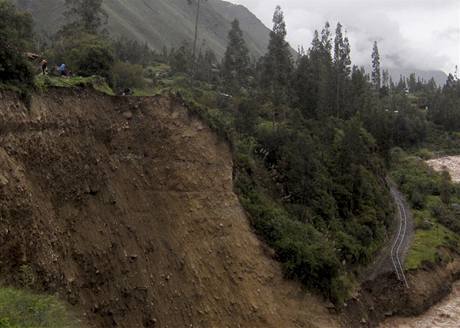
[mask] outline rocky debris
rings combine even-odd
[[[427,161],[427,164],[437,171],[442,171],[446,170],[449,172],[453,182],[459,182],[460,184],[460,156],[446,156],[448,157],[444,157],[430,160]]]
[[[133,113],[130,111],[125,111],[127,112],[123,112],[123,117],[128,120],[131,120],[133,117]]]

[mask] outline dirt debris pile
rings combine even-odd
[[[88,90],[51,90],[48,94],[34,96],[30,110],[26,108],[15,94],[0,93],[0,277],[7,285],[24,286],[24,272],[28,272],[27,284],[38,290],[58,294],[74,306],[91,327],[332,327],[337,325],[321,301],[303,291],[298,284],[283,280],[280,269],[252,232],[233,189],[231,153],[226,143],[195,117],[191,116],[178,100],[163,97],[149,98],[107,97]]]
[[[427,164],[437,171],[442,171],[446,170],[449,172],[453,182],[455,182],[460,183],[460,156],[446,156],[448,157],[443,157],[435,159],[429,160],[428,159]]]

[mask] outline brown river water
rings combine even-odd
[[[401,318],[391,318],[379,326],[379,328],[460,328],[460,281],[453,285],[453,292],[442,302],[434,306],[427,312],[419,317]]]

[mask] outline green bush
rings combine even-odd
[[[423,209],[425,205],[425,198],[422,192],[419,191],[419,189],[415,188],[411,191],[410,197],[410,201],[414,207],[414,208],[419,209]]]
[[[68,312],[64,305],[51,296],[39,295],[10,288],[0,288],[0,328],[70,328],[77,327],[76,321]]]
[[[55,47],[51,55],[55,63],[59,64],[64,63],[74,74],[86,77],[97,75],[104,77],[110,81],[112,67],[115,61],[114,54],[110,41],[101,36],[79,31],[74,32],[76,33],[62,35]]]
[[[25,90],[33,86],[33,74],[30,66],[25,57],[26,48],[28,48],[32,34],[32,20],[29,14],[17,12],[15,8],[10,1],[0,0],[0,84],[7,84],[15,86],[21,90]]]
[[[249,212],[252,223],[258,233],[275,249],[278,259],[283,265],[284,270],[287,276],[299,280],[309,287],[323,292],[334,301],[338,301],[344,298],[348,291],[346,287],[340,285],[341,281],[339,278],[341,270],[341,265],[333,249],[323,236],[311,225],[292,220],[286,211],[262,194],[253,190],[240,195],[243,206]]]
[[[112,82],[114,89],[118,90],[122,90],[126,88],[134,89],[135,88],[143,88],[145,85],[143,74],[143,67],[140,65],[136,65],[124,62],[117,61],[114,65],[112,69]]]
[[[458,242],[459,238],[456,233],[460,233],[460,217],[455,210],[456,207],[448,204],[458,202],[458,195],[455,187],[445,173],[441,174],[434,171],[423,161],[417,157],[404,155],[393,161],[391,174],[401,189],[408,197],[414,209],[413,213],[416,221],[416,232],[414,240],[406,262],[407,269],[415,269],[428,262],[434,263],[439,260],[439,248],[447,248],[458,253]]]
[[[7,47],[0,39],[0,83],[9,84],[16,86],[20,88],[27,88],[32,86],[34,77],[31,68],[29,64],[23,56],[23,55],[14,49]]]

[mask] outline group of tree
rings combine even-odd
[[[33,84],[38,65],[41,59],[46,59],[49,64],[50,74],[56,73],[54,68],[64,62],[73,75],[88,76],[97,75],[106,78],[113,88],[118,90],[127,87],[140,87],[144,85],[143,71],[145,67],[162,59],[161,55],[155,53],[145,44],[123,38],[114,38],[106,31],[107,17],[102,5],[102,0],[65,0],[64,24],[56,34],[42,38],[47,42],[41,42],[38,50],[36,40],[43,40],[33,31],[33,21],[30,14],[18,11],[10,0],[0,0],[0,58],[0,76],[2,81],[11,85],[15,84],[22,88],[31,88]],[[26,55],[27,52],[34,53],[39,52],[40,59],[30,63]]]
[[[29,14],[17,12],[15,8],[11,2],[6,0],[0,0],[0,83],[7,83],[15,86],[21,89],[30,87],[33,83],[33,75],[24,54],[24,49],[31,48],[32,38],[32,18]]]
[[[266,54],[254,66],[249,62],[243,35],[237,25],[233,24],[222,69],[222,88],[241,101],[237,107],[235,122],[246,149],[253,149],[256,163],[262,163],[270,178],[260,177],[260,171],[242,155],[237,182],[241,197],[256,229],[276,251],[288,275],[297,278],[309,286],[320,290],[333,299],[340,300],[347,289],[350,269],[368,264],[389,228],[391,220],[391,198],[385,185],[386,165],[392,148],[397,146],[412,147],[424,142],[432,122],[457,130],[460,112],[460,82],[451,75],[442,90],[433,81],[417,80],[414,74],[394,84],[387,70],[383,70],[377,41],[372,44],[370,74],[351,63],[351,46],[342,25],[338,22],[334,36],[328,22],[320,32],[315,31],[310,49],[294,54],[286,40],[286,26],[281,8],[277,7],[273,17],[273,26]],[[239,61],[235,60],[235,53],[239,53]]]
[[[242,33],[234,23],[229,35],[229,44],[223,63],[223,87],[235,97],[243,99],[238,106],[235,121],[240,134],[240,143],[254,143],[255,162],[263,166],[270,178],[260,178],[260,171],[244,160],[238,164],[239,172],[237,182],[239,193],[256,229],[276,251],[288,275],[300,280],[308,286],[318,289],[337,302],[343,298],[349,285],[348,269],[367,264],[383,238],[390,221],[390,198],[384,183],[384,165],[377,140],[366,129],[364,111],[373,106],[378,110],[382,101],[379,88],[373,84],[362,68],[351,67],[350,44],[341,24],[337,24],[333,38],[328,22],[320,32],[315,32],[311,48],[295,57],[286,39],[287,32],[282,10],[277,6],[273,18],[273,26],[266,55],[258,60],[255,71],[247,60],[234,61],[234,53],[248,54]],[[375,70],[380,70],[377,56]]]
[[[427,105],[429,109],[429,118],[435,123],[440,125],[450,131],[460,131],[460,80],[452,74],[449,74],[446,84],[444,85],[442,89],[431,89],[428,95],[428,100]]]

